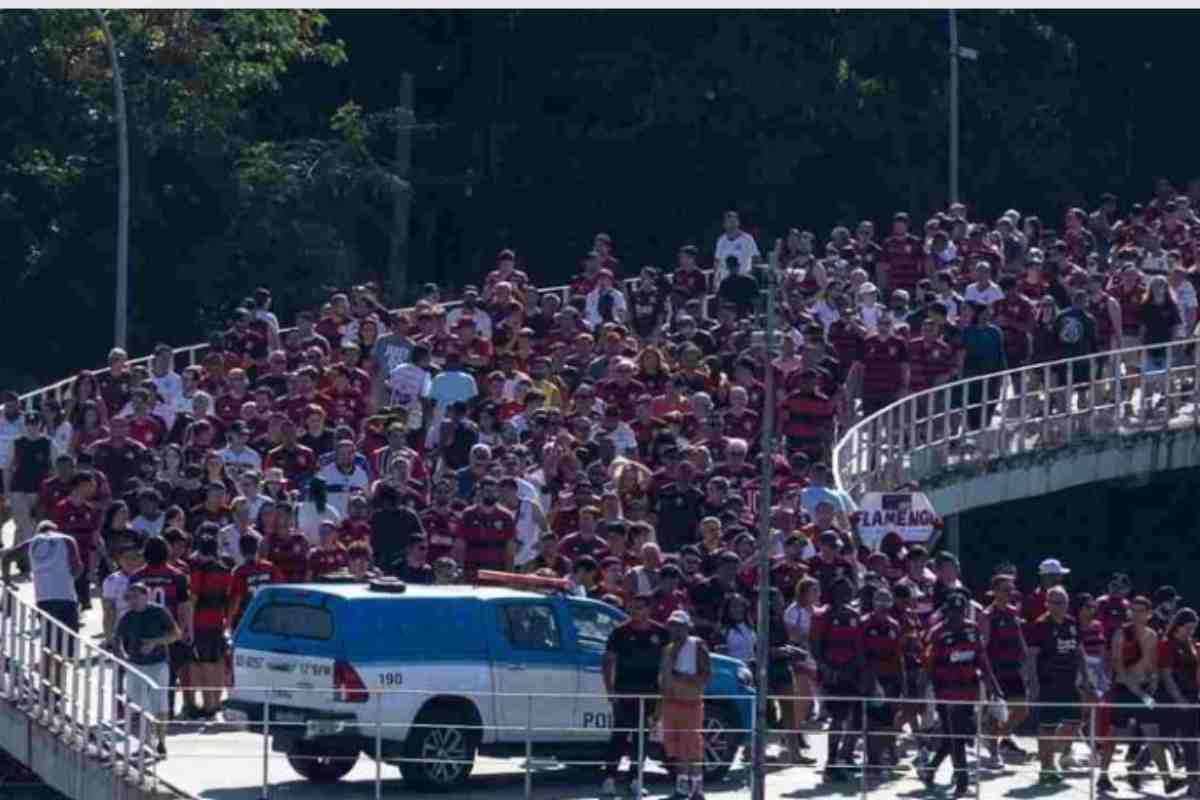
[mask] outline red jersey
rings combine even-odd
[[[246,607],[259,587],[271,584],[284,582],[284,576],[270,561],[264,560],[246,561],[232,571],[232,583],[230,597],[230,606],[234,611],[230,626],[235,629]]]
[[[51,515],[59,531],[74,538],[78,546],[81,558],[87,566],[88,556],[96,550],[95,537],[101,521],[101,513],[87,500],[78,506],[68,497],[58,502]]]
[[[190,600],[188,575],[171,565],[164,564],[156,566],[144,566],[130,576],[130,584],[141,584],[148,588],[150,602],[163,607],[170,613],[177,623],[181,623],[180,605]]]
[[[1126,288],[1123,282],[1118,281],[1114,287],[1110,290],[1110,294],[1117,299],[1121,309],[1122,329],[1122,334],[1133,335],[1139,334],[1140,329],[1140,308],[1145,292],[1145,288],[1140,281],[1133,288]]]
[[[1080,626],[1080,632],[1085,655],[1092,657],[1103,657],[1107,641],[1102,623],[1096,618],[1087,624]]]
[[[1098,298],[1089,298],[1086,310],[1092,315],[1096,322],[1096,336],[1101,350],[1108,349],[1114,333],[1113,327],[1108,304],[1112,297],[1108,294],[1102,291]]]
[[[915,291],[917,282],[925,275],[925,254],[921,240],[909,233],[901,236],[895,235],[890,236],[882,242],[882,253],[879,257],[879,263],[886,267],[888,287],[892,290],[904,288],[911,296]]]
[[[361,393],[352,386],[341,392],[333,388],[328,394],[331,417],[330,422],[334,424],[346,424],[358,431],[359,422],[366,416],[366,403]]]
[[[794,597],[796,584],[810,573],[808,567],[804,562],[789,561],[785,559],[779,559],[772,566],[770,572],[770,582],[772,586],[781,590],[785,598]]]
[[[910,368],[910,384],[913,392],[928,389],[936,385],[935,380],[943,379],[955,370],[955,362],[953,348],[942,339],[929,339],[919,337],[908,342],[908,349]]]
[[[133,416],[129,418],[129,437],[147,448],[156,448],[163,444],[167,434],[166,425],[158,416],[148,415],[143,417]]]
[[[596,385],[596,395],[608,406],[615,406],[619,409],[620,418],[627,422],[635,419],[635,406],[637,398],[646,393],[646,386],[637,380],[632,380],[623,386],[615,380],[605,380]]]
[[[748,408],[738,415],[728,411],[725,415],[726,433],[732,437],[744,439],[752,445],[759,439],[761,422],[758,413]]]
[[[470,576],[480,569],[503,570],[508,568],[507,553],[508,547],[515,537],[515,519],[512,513],[498,506],[486,506],[481,504],[469,507],[463,512],[460,529],[462,538],[465,544],[464,569]]]
[[[849,669],[855,665],[862,643],[862,621],[854,610],[848,607],[836,609],[831,606],[814,614],[810,636],[813,641],[821,643],[819,659],[819,663],[842,673],[846,681],[850,680]]]
[[[213,560],[198,564],[193,568],[190,578],[191,592],[195,605],[194,619],[196,630],[210,632],[224,630],[233,580],[231,572],[218,561]]]
[[[861,620],[863,654],[866,662],[872,667],[876,676],[883,679],[898,679],[901,672],[902,660],[904,656],[903,632],[900,623],[891,616],[874,614],[864,616]]]
[[[977,700],[979,696],[980,682],[979,670],[985,656],[979,632],[974,624],[965,621],[959,629],[952,629],[948,623],[941,623],[930,632],[926,649],[926,662],[937,700]]]
[[[1017,292],[1032,301],[1040,300],[1047,292],[1048,286],[1044,279],[1033,281],[1029,279],[1028,273],[1017,281],[1016,288]]]
[[[275,565],[282,577],[282,582],[289,583],[305,582],[307,572],[309,544],[304,535],[298,532],[283,536],[269,536],[265,538],[266,550],[266,558]]]
[[[461,537],[460,529],[461,519],[460,515],[451,509],[440,510],[436,508],[430,508],[419,515],[428,540],[428,552],[427,559],[431,564],[439,558],[452,555],[455,542]]]
[[[1021,646],[1022,632],[1022,621],[1013,605],[1000,609],[990,606],[983,613],[989,622],[987,648],[986,652],[996,675],[1020,675],[1024,664],[1024,652]]]
[[[371,529],[370,522],[366,520],[357,520],[347,517],[342,522],[338,529],[338,541],[342,546],[347,547],[356,542],[369,542]]]
[[[1105,633],[1106,640],[1110,642],[1115,633],[1129,620],[1131,605],[1127,597],[1104,595],[1097,602],[1098,608],[1096,616],[1101,623]]]
[[[908,342],[894,335],[885,339],[873,334],[860,341],[856,360],[863,364],[862,379],[862,394],[864,398],[879,399],[887,399],[897,397],[901,390],[901,367],[909,362]]]
[[[227,393],[215,398],[213,409],[215,415],[228,425],[241,418],[242,405],[254,399],[248,394],[237,396],[231,393]]]
[[[660,624],[665,624],[670,614],[676,610],[688,608],[688,599],[686,593],[678,589],[669,593],[660,590],[655,592],[652,602],[650,614],[651,619]]]
[[[828,438],[832,434],[836,408],[835,402],[819,391],[803,392],[789,393],[780,405],[780,414],[782,418],[782,432],[786,437],[810,440],[820,440]]]
[[[337,572],[346,568],[348,564],[347,550],[338,543],[328,548],[322,547],[313,548],[308,555],[308,565],[309,579],[313,580]]]

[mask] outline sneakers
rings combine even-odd
[[[603,781],[600,793],[602,797],[615,797],[617,793],[615,778],[609,777]]]
[[[988,754],[979,759],[980,768],[992,771],[998,771],[1004,769],[1006,765],[999,755],[992,754]]]
[[[1037,786],[1056,786],[1064,782],[1064,777],[1056,771],[1043,769],[1039,773]]]
[[[1016,756],[1025,756],[1028,754],[1010,737],[1006,737],[1000,741],[1000,750],[1006,753],[1009,753]]]
[[[1106,773],[1105,775],[1101,775],[1096,784],[1097,791],[1105,793],[1114,793],[1118,790]]]

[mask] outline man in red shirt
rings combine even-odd
[[[190,578],[191,598],[195,608],[194,620],[195,660],[191,668],[194,684],[201,688],[203,700],[199,716],[206,719],[214,719],[220,708],[221,698],[226,682],[225,662],[227,617],[233,580],[230,572],[219,560],[216,526],[205,522],[198,528],[196,554]]]
[[[55,505],[50,517],[59,532],[70,535],[75,541],[85,570],[76,578],[76,591],[82,611],[91,608],[90,591],[91,578],[98,566],[98,531],[100,523],[100,513],[91,502],[96,490],[96,481],[91,472],[78,472],[69,481],[69,494]]]
[[[921,240],[909,233],[910,217],[906,212],[897,212],[893,218],[892,234],[882,244],[882,253],[879,257],[878,272],[888,290],[903,289],[911,295],[915,292],[917,280],[925,276],[925,255]]]
[[[1036,307],[1032,300],[1022,295],[1018,289],[1019,284],[1013,276],[1005,275],[1000,278],[999,285],[1004,294],[1002,298],[994,302],[992,309],[996,324],[1003,330],[1008,367],[1014,369],[1029,363],[1033,350],[1032,332],[1036,322]]]
[[[292,418],[282,420],[280,430],[282,443],[267,454],[265,465],[267,469],[275,467],[282,469],[285,478],[291,486],[305,486],[318,469],[317,456],[311,449],[298,443],[296,424]]]
[[[856,360],[852,369],[857,369],[861,374],[860,386],[863,416],[868,416],[906,395],[910,392],[910,370],[908,344],[903,338],[895,335],[892,317],[886,313],[880,315],[877,325],[877,333],[868,335],[860,341]]]
[[[498,481],[489,475],[480,482],[480,502],[467,508],[463,513],[460,528],[464,549],[464,573],[468,576],[474,576],[480,569],[506,571],[512,571],[515,553],[515,519],[513,514],[498,505],[499,493]]]
[[[803,369],[798,379],[796,390],[788,394],[780,404],[776,431],[778,435],[785,436],[790,450],[804,452],[814,460],[823,458],[833,439],[835,418],[837,412],[835,403],[817,388],[818,370],[810,367]]]
[[[146,448],[138,442],[130,438],[130,421],[128,417],[118,417],[110,420],[110,436],[95,443],[92,450],[94,467],[105,474],[110,485],[122,492],[129,478],[136,477],[138,461]]]
[[[137,388],[132,395],[132,413],[129,419],[129,432],[130,438],[147,448],[156,448],[163,444],[167,433],[166,424],[161,418],[151,413],[152,396],[149,390],[145,388]]]
[[[322,520],[319,525],[319,544],[308,553],[308,580],[317,580],[345,569],[348,563],[346,550],[337,540],[337,525],[330,520]]]
[[[245,611],[258,588],[274,583],[284,583],[284,576],[271,562],[259,557],[260,538],[252,534],[246,533],[239,538],[238,545],[242,563],[233,570],[229,604],[227,611],[231,633],[236,630]]]

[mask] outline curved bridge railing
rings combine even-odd
[[[867,492],[918,490],[927,492],[1002,469],[1010,471],[1048,461],[1069,449],[1091,445],[1097,452],[1117,441],[1184,431],[1200,431],[1200,351],[1200,338],[1123,349],[1027,366],[991,374],[969,377],[912,394],[863,419],[848,430],[834,446],[832,463],[838,487],[856,497]],[[967,508],[955,508],[942,513],[954,513]]]

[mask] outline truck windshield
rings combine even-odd
[[[334,627],[332,614],[327,609],[301,604],[269,603],[259,609],[252,620],[250,629],[253,633],[293,638],[327,641],[333,637]]]

